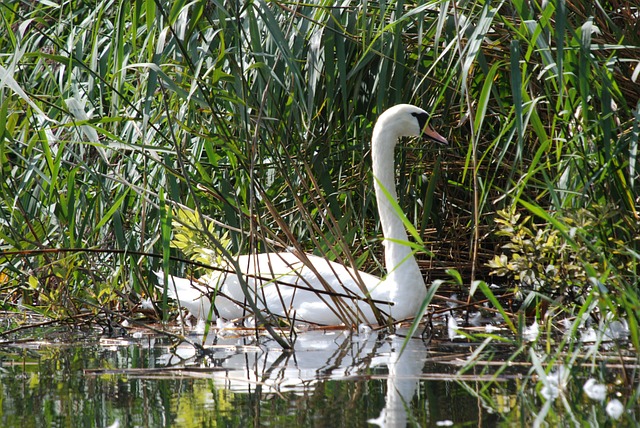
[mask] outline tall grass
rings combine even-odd
[[[158,297],[150,271],[165,267],[179,274],[192,273],[193,265],[171,260],[185,255],[168,244],[178,209],[194,210],[216,227],[203,229],[199,244],[236,253],[297,247],[379,274],[380,249],[368,157],[372,123],[378,114],[393,103],[413,102],[432,112],[432,124],[452,142],[446,151],[413,144],[398,154],[400,205],[423,238],[426,252],[418,257],[430,280],[442,277],[446,268],[457,267],[468,285],[477,278],[511,284],[529,294],[534,287],[524,277],[545,281],[554,245],[563,245],[570,264],[592,280],[578,284],[575,276],[554,278],[555,283],[583,289],[571,303],[561,293],[535,289],[526,302],[549,302],[556,317],[573,317],[595,298],[594,318],[608,312],[629,322],[634,346],[640,346],[636,311],[639,255],[639,191],[637,157],[640,122],[638,7],[627,1],[601,5],[586,1],[414,2],[307,2],[136,1],[132,2],[1,3],[0,48],[0,204],[1,286],[6,309],[26,306],[50,316],[73,315],[101,307],[129,311],[141,297]],[[556,241],[514,248],[515,231],[525,228],[555,237]],[[510,270],[515,255],[550,256],[548,264]],[[496,234],[498,209],[529,222]],[[503,253],[502,271],[493,258]],[[499,271],[505,278],[490,278],[489,271]],[[219,239],[227,231],[230,241]]]
[[[358,265],[370,259],[372,212],[367,154],[372,119],[385,107],[413,96],[409,78],[422,80],[424,94],[430,85],[425,52],[408,58],[403,37],[406,24],[423,34],[437,27],[424,27],[423,18],[433,13],[423,7],[407,14],[401,3],[385,10],[363,6],[303,5],[255,4],[175,3],[170,6],[140,1],[131,8],[103,2],[90,9],[4,4],[4,29],[8,32],[5,68],[13,84],[4,85],[4,107],[7,112],[3,144],[5,185],[3,215],[8,227],[3,238],[8,248],[22,250],[38,248],[109,248],[162,254],[161,213],[168,211],[156,189],[164,189],[166,204],[191,207],[232,228],[233,251],[266,250],[277,242],[279,247],[297,245]],[[104,287],[148,293],[148,268],[157,266],[158,260],[140,260],[129,254],[100,257],[104,270],[77,251],[68,267],[48,256],[14,258],[4,266],[11,271],[11,291],[29,281],[37,291],[53,290],[52,303],[61,278],[65,291],[73,269],[77,297],[100,300],[115,296]],[[90,276],[77,274],[75,263],[85,263]],[[404,194],[414,186],[408,181]],[[390,80],[399,86],[387,87]],[[76,305],[60,305],[65,310]]]

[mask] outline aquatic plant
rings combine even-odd
[[[599,216],[594,212],[584,209],[580,209],[570,217],[565,216],[558,219],[568,227],[568,234],[548,223],[536,223],[530,215],[522,219],[521,214],[504,210],[497,211],[495,220],[498,227],[494,235],[505,237],[510,241],[502,246],[504,252],[497,254],[486,264],[492,269],[491,274],[499,277],[504,281],[515,284],[515,291],[521,301],[529,290],[554,299],[562,297],[569,301],[576,303],[583,301],[582,296],[594,285],[590,279],[595,271],[598,277],[604,275],[604,266],[606,262],[603,258],[604,253],[603,242],[597,239],[597,233],[604,228],[602,224],[607,222],[606,212]],[[586,263],[590,269],[585,268]]]

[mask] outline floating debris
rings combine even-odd
[[[361,334],[368,334],[372,332],[372,330],[371,326],[363,323],[358,326],[358,333]]]
[[[452,340],[460,338],[465,338],[465,336],[461,334],[459,334],[459,327],[457,321],[454,316],[449,316],[447,320],[447,331],[449,339]]]
[[[140,310],[145,311],[155,311],[155,309],[152,300],[149,298],[142,298],[140,302]]]
[[[523,332],[523,337],[526,342],[532,342],[536,341],[539,335],[539,325],[535,319],[531,326],[525,328]]]
[[[566,387],[567,379],[567,371],[564,366],[559,366],[557,370],[547,375],[545,379],[543,379],[544,385],[540,392],[543,397],[547,400],[551,400],[557,398],[560,394]]]
[[[606,398],[606,394],[607,390],[605,385],[597,383],[596,379],[590,378],[584,383],[583,390],[587,396],[591,399],[595,401],[602,401]]]
[[[627,321],[623,319],[624,320],[615,320],[609,323],[606,328],[604,334],[605,338],[612,340],[625,340],[629,337],[630,333]]]
[[[630,333],[627,320],[621,319],[623,320],[605,321],[604,325],[597,330],[593,327],[590,327],[583,331],[580,337],[581,342],[586,343],[597,343],[601,341],[605,343],[624,341],[628,340]]]
[[[624,405],[617,399],[612,399],[607,405],[605,410],[608,416],[615,420],[619,419],[624,411]]]
[[[491,324],[487,324],[485,327],[485,328],[486,333],[490,333],[501,330],[500,329],[500,327],[497,327]]]

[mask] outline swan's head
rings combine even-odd
[[[421,108],[408,104],[399,104],[388,109],[380,115],[374,129],[374,134],[377,128],[378,132],[388,132],[395,137],[394,140],[401,137],[406,136],[424,137],[440,144],[448,144],[447,140],[432,128],[428,124],[429,114]]]

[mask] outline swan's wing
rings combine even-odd
[[[259,308],[268,310],[274,314],[292,319],[327,325],[339,324],[344,320],[351,320],[355,322],[376,322],[369,304],[362,298],[369,293],[375,300],[388,301],[380,279],[367,273],[356,271],[341,264],[316,256],[304,254],[304,262],[291,252],[265,253],[239,256],[237,260],[251,293]],[[244,293],[236,273],[228,269],[227,271],[216,271],[202,278],[196,283],[188,279],[170,276],[171,280],[168,289],[169,297],[178,299],[182,305],[199,318],[206,318],[209,312],[210,304],[209,298],[201,296],[203,292],[212,297],[216,314],[225,319],[233,319],[245,316],[248,312]],[[157,275],[162,280],[162,273]]]
[[[270,311],[278,315],[321,324],[338,324],[344,319],[358,318],[363,321],[373,322],[374,318],[369,306],[362,298],[366,294],[360,289],[359,283],[367,290],[375,290],[381,279],[364,272],[359,272],[340,264],[316,256],[305,254],[305,262],[292,253],[284,252],[241,256],[238,260],[241,269],[245,272],[248,283],[257,297],[256,299],[261,307],[268,307]],[[227,293],[236,294],[229,290],[225,287]]]

